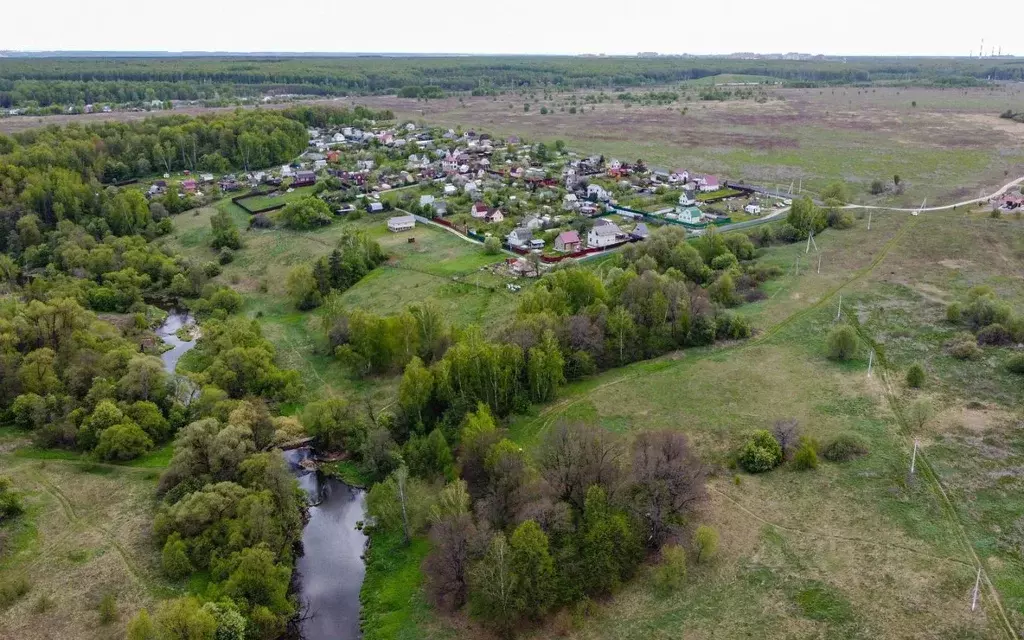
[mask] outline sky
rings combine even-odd
[[[204,3],[169,3],[132,0],[35,0],[4,3],[4,28],[0,30],[0,50],[204,51],[582,54],[634,55],[642,50],[668,54],[720,54],[744,51],[763,53],[791,51],[840,55],[976,55],[983,37],[987,55],[991,46],[1024,56],[1018,0],[974,0],[967,5],[946,0],[863,0],[854,4],[816,0],[731,0],[728,4],[686,2],[681,0],[648,0],[644,2],[557,0],[482,1],[474,0],[361,2],[356,0],[303,0],[296,2],[257,0],[214,0]],[[1017,26],[1002,27],[1004,18]]]

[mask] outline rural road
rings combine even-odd
[[[1024,175],[1008,183],[995,192],[989,195],[948,205],[919,208],[900,208],[871,205],[848,204],[843,208],[850,209],[863,209],[882,210],[902,212],[927,212],[948,210],[963,206],[982,203],[1001,196],[1014,187],[1024,183]]]

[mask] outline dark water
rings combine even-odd
[[[176,333],[179,328],[192,324],[193,320],[189,313],[175,310],[170,310],[165,321],[156,331],[157,336],[165,343],[171,345],[171,349],[161,354],[161,358],[167,371],[173,373],[180,358],[195,345],[195,341],[184,341],[177,337]]]
[[[304,529],[302,538],[304,553],[296,562],[300,598],[306,610],[301,626],[302,635],[305,640],[348,640],[360,638],[360,607],[359,594],[365,572],[362,556],[366,543],[366,536],[356,528],[356,523],[365,518],[365,492],[315,471],[306,470],[299,464],[312,454],[307,447],[284,452],[285,457],[310,500],[309,521]]]

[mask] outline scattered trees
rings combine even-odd
[[[308,230],[331,223],[333,216],[329,205],[315,196],[307,196],[288,203],[280,212],[279,218],[285,227],[295,230]]]
[[[854,328],[847,324],[841,324],[832,329],[827,336],[826,343],[828,357],[834,360],[845,361],[850,360],[856,353],[859,343],[859,339]]]

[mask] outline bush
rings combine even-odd
[[[806,437],[802,437],[793,459],[794,468],[798,470],[810,470],[818,468],[817,444],[813,439]]]
[[[222,271],[220,266],[216,263],[211,261],[212,262],[206,262],[202,267],[202,272],[206,277],[211,278],[218,276]]]
[[[176,532],[169,536],[163,548],[161,558],[163,570],[171,579],[178,580],[188,576],[194,569],[192,564],[187,554],[187,549],[179,534]]]
[[[29,581],[24,577],[18,576],[16,577],[4,578],[0,585],[0,611],[12,605],[18,600],[29,592],[31,588]]]
[[[979,345],[1002,346],[1011,344],[1013,340],[1009,330],[1004,326],[1000,324],[990,324],[979,331],[977,335],[977,342]]]
[[[856,352],[859,341],[856,331],[850,325],[844,324],[832,329],[828,335],[826,341],[828,357],[834,360],[846,361],[852,358]]]
[[[906,383],[908,387],[915,388],[919,388],[924,384],[925,378],[925,372],[921,364],[915,363],[907,370],[906,377]]]
[[[274,227],[273,221],[264,213],[259,213],[252,217],[249,222],[249,227],[257,229],[268,229]]]
[[[782,449],[779,443],[768,430],[759,430],[754,433],[749,441],[744,445],[738,457],[738,462],[743,469],[750,473],[759,473],[769,471],[781,463],[783,455]]]
[[[947,345],[948,350],[951,356],[960,360],[970,360],[975,359],[981,355],[981,351],[977,344],[975,337],[971,334],[967,332],[962,332],[952,339]]]
[[[101,459],[106,460],[125,461],[133,459],[152,448],[153,442],[141,428],[133,422],[125,422],[105,429],[100,433],[99,442],[95,449],[95,454]]]
[[[495,255],[501,252],[501,241],[496,237],[492,236],[485,239],[484,246],[484,253],[488,255]]]
[[[707,525],[701,525],[697,527],[694,536],[694,547],[697,552],[696,562],[700,563],[713,557],[717,551],[719,540],[719,535],[716,529]]]
[[[880,195],[885,192],[886,188],[884,183],[880,180],[876,179],[872,181],[869,191],[873,195]]]
[[[680,545],[665,545],[661,551],[662,560],[655,570],[654,580],[656,588],[663,593],[667,594],[677,590],[682,587],[686,576],[686,558],[685,551]]]
[[[24,509],[20,495],[11,490],[11,481],[7,478],[0,475],[0,525],[17,516],[23,513]]]
[[[825,446],[823,450],[823,456],[828,460],[834,462],[844,462],[867,454],[869,450],[867,442],[860,436],[856,434],[840,434]]]
[[[955,302],[947,306],[947,321],[953,324],[960,324],[962,320],[963,311],[961,303]]]
[[[118,616],[116,599],[113,593],[108,593],[103,596],[98,607],[100,623],[104,625],[108,624],[117,620]]]
[[[1011,357],[1007,364],[1007,369],[1014,374],[1024,375],[1024,354],[1016,354]]]
[[[218,261],[220,265],[224,265],[228,264],[233,261],[234,257],[234,253],[229,247],[225,247],[220,250],[218,257]]]

